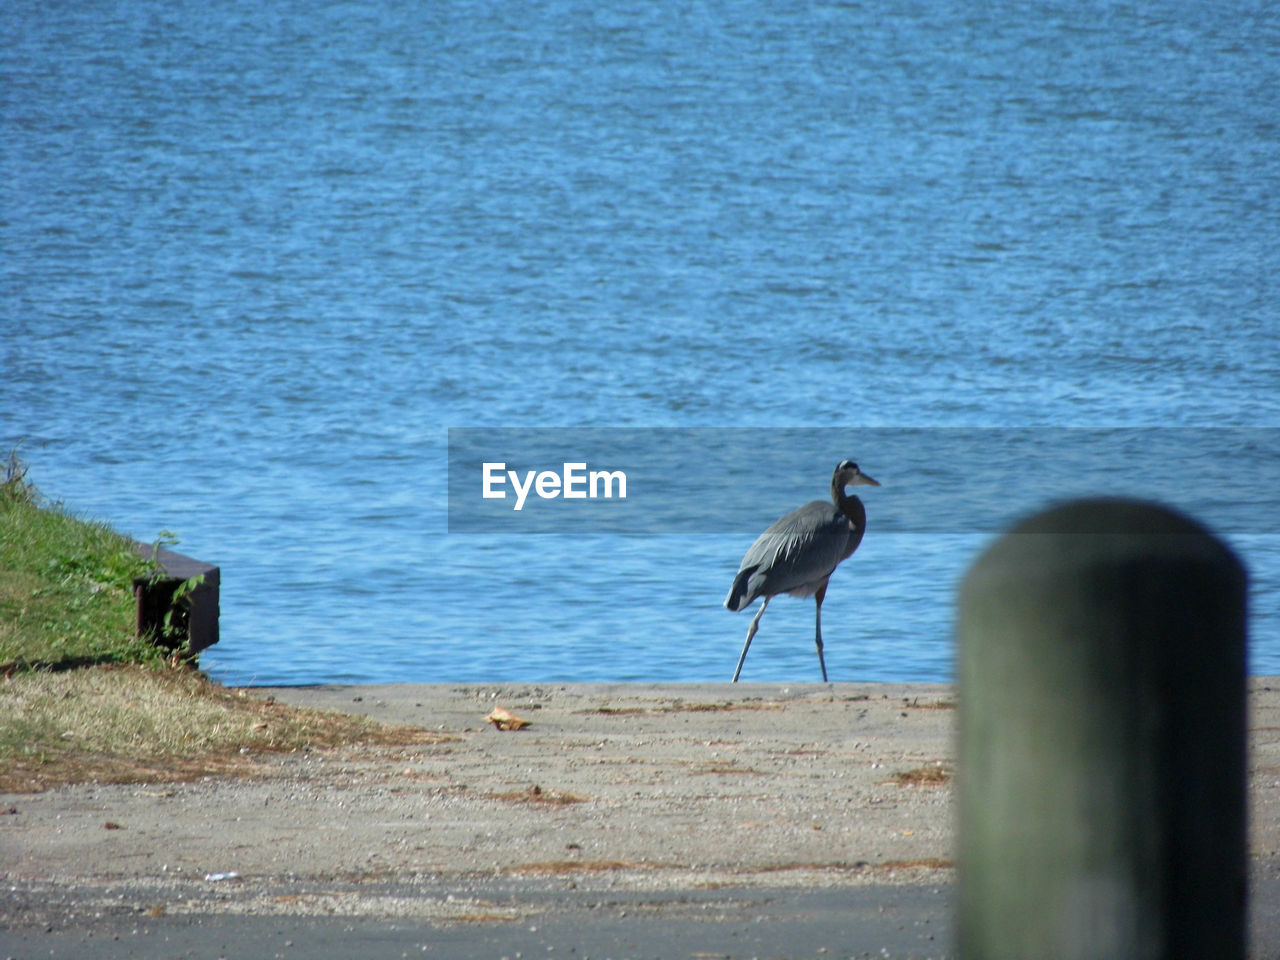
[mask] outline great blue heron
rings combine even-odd
[[[745,554],[725,602],[727,608],[735,612],[742,610],[760,596],[764,600],[751,622],[732,680],[737,683],[748,649],[771,597],[784,593],[800,597],[815,596],[815,643],[824,683],[827,679],[821,632],[821,607],[830,577],[837,565],[850,556],[860,544],[866,529],[866,511],[860,499],[845,492],[845,486],[867,485],[880,486],[878,482],[866,475],[850,460],[844,460],[835,468],[831,483],[831,503],[815,500],[783,516],[764,531]]]

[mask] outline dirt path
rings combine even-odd
[[[386,722],[414,724],[440,734],[440,743],[403,748],[261,757],[256,776],[181,784],[68,787],[44,794],[0,796],[0,860],[8,893],[4,918],[12,936],[76,940],[77,923],[93,915],[170,929],[198,918],[340,918],[425,925],[433,929],[514,930],[539,911],[629,900],[677,924],[684,909],[743,919],[717,902],[740,904],[754,896],[798,904],[824,891],[846,890],[843,905],[905,887],[919,894],[913,938],[890,955],[943,955],[952,850],[953,691],[946,686],[857,684],[625,685],[517,686],[426,685],[296,688],[256,691],[287,703],[362,713]],[[1259,679],[1251,692],[1251,849],[1256,890],[1275,890],[1280,862],[1280,693]],[[521,731],[500,731],[483,719],[498,705],[531,722]],[[1255,922],[1255,936],[1273,936],[1266,923]]]

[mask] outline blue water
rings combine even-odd
[[[1000,449],[1010,427],[1270,430],[1280,425],[1280,126],[1280,13],[1273,3],[721,4],[142,2],[69,4],[10,0],[0,59],[0,441],[16,443],[45,494],[146,541],[175,530],[185,553],[222,565],[222,641],[202,662],[224,682],[728,679],[748,620],[719,606],[754,530],[826,489],[833,464],[850,456],[885,486],[865,492],[870,533],[833,579],[823,610],[829,671],[837,679],[950,679],[954,585],[992,532],[876,530],[920,476],[949,476],[947,463],[922,466],[882,439],[896,429],[988,428],[1010,514],[1036,510],[1046,461]],[[448,427],[734,427],[760,430],[759,463],[734,450],[733,484],[758,483],[757,513],[725,533],[449,534]],[[1225,534],[1252,569],[1250,670],[1280,675],[1280,540],[1274,527],[1240,524]],[[815,680],[811,603],[780,598],[762,621],[743,679]],[[831,449],[779,455],[771,427],[831,429]],[[1244,452],[1227,464],[1264,483],[1273,460]],[[1189,457],[1180,506],[1193,509],[1203,464]]]

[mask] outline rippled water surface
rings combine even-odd
[[[803,500],[824,497],[833,464],[851,456],[885,485],[865,493],[871,528],[859,552],[834,575],[823,611],[829,670],[838,679],[950,679],[954,585],[992,532],[910,528],[907,494],[935,475],[955,484],[952,465],[911,458],[889,439],[896,429],[984,428],[996,470],[982,473],[1015,516],[1034,510],[1066,427],[1221,430],[1256,438],[1213,458],[1254,490],[1275,475],[1274,428],[1280,425],[1280,208],[1280,16],[1272,4],[962,4],[190,3],[51,4],[15,0],[0,47],[0,440],[20,447],[44,493],[143,540],[176,530],[186,553],[222,565],[222,641],[203,662],[226,682],[728,679],[748,620],[719,606],[753,533]],[[761,442],[700,450],[697,470],[727,459],[726,484],[759,486],[753,512],[731,528],[688,533],[449,533],[449,427],[755,428]],[[1280,531],[1241,493],[1226,535],[1252,568],[1252,671],[1280,674]],[[782,598],[769,608],[743,677],[814,680],[811,603]],[[1194,511],[1209,472],[1198,447],[1186,453],[1185,488],[1165,498]],[[1130,484],[1081,456],[1081,485],[1105,493]],[[787,450],[779,427],[821,428],[822,450]],[[1005,445],[1013,427],[1046,429],[1039,451]]]

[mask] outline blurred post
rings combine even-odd
[[[962,958],[1004,958],[1243,958],[1245,930],[1245,569],[1230,550],[1196,522],[1159,505],[1115,499],[1080,501],[1046,511],[1017,526],[982,555],[964,579],[959,604],[958,936]]]

